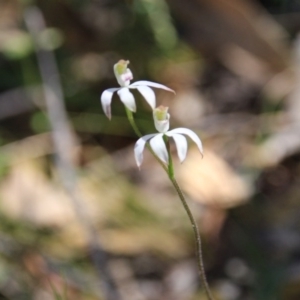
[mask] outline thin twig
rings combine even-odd
[[[121,300],[121,297],[117,290],[116,285],[109,268],[107,256],[101,245],[97,231],[91,220],[88,212],[85,206],[85,202],[79,190],[75,164],[73,155],[75,146],[74,135],[68,122],[63,100],[64,99],[57,66],[55,58],[52,52],[41,49],[38,43],[38,36],[46,28],[43,16],[40,10],[36,7],[32,7],[27,8],[24,14],[24,19],[27,27],[34,40],[39,70],[42,78],[46,106],[53,134],[54,146],[57,156],[57,165],[60,172],[62,183],[69,195],[74,209],[78,217],[88,236],[88,242],[93,262],[99,276],[102,291],[106,300]]]

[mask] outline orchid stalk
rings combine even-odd
[[[127,68],[129,61],[120,60],[114,67],[114,73],[121,88],[114,88],[105,90],[101,96],[101,102],[104,112],[109,119],[111,119],[111,109],[110,107],[113,94],[116,90],[121,100],[124,103],[127,117],[134,131],[139,138],[136,143],[134,149],[134,154],[137,165],[140,168],[143,161],[143,152],[146,147],[152,154],[167,174],[179,197],[191,223],[196,241],[198,267],[201,280],[208,300],[214,300],[207,281],[204,266],[202,252],[202,245],[201,238],[197,224],[189,207],[182,191],[175,177],[174,169],[170,147],[170,137],[174,140],[180,162],[184,161],[187,155],[188,146],[187,141],[185,136],[188,136],[197,146],[201,155],[203,156],[203,150],[201,141],[197,135],[191,130],[186,128],[177,128],[169,131],[170,123],[169,125],[170,115],[168,112],[168,107],[160,106],[155,108],[156,101],[154,92],[148,86],[164,89],[168,91],[174,92],[173,90],[163,85],[157,83],[146,81],[139,81],[129,84],[133,77],[129,68]],[[148,134],[143,136],[136,124],[133,115],[136,109],[134,98],[129,89],[138,89],[153,110],[153,117],[155,127],[159,133]]]
[[[181,163],[185,160],[187,153],[187,143],[183,134],[188,135],[196,144],[202,156],[203,156],[203,150],[201,141],[195,133],[189,129],[185,128],[179,128],[168,131],[169,127],[170,114],[168,112],[168,107],[160,106],[153,111],[154,122],[156,129],[160,132],[157,134],[150,134],[142,137],[135,143],[135,157],[138,167],[140,167],[143,159],[142,153],[147,142],[149,141],[151,151],[167,173],[170,180],[178,195],[192,225],[193,230],[196,242],[197,254],[196,252],[199,273],[207,298],[210,300],[214,299],[211,293],[205,272],[202,251],[202,244],[198,226],[188,205],[181,189],[175,177],[173,162],[170,150],[169,137],[173,138],[177,148],[177,153]],[[135,121],[132,119],[131,123]]]

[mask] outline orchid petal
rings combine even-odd
[[[120,99],[126,107],[130,110],[134,112],[136,111],[136,105],[135,100],[133,95],[129,90],[129,89],[124,87],[118,90],[120,91],[117,92],[120,98]]]
[[[165,143],[163,139],[163,134],[157,134],[155,137],[150,140],[150,145],[153,150],[155,153],[159,158],[161,160],[165,163],[168,163],[168,158],[169,160],[168,154]]]
[[[185,160],[187,153],[187,151],[188,147],[186,138],[183,135],[174,133],[173,134],[167,133],[165,134],[173,138],[176,145],[177,151],[178,156],[181,163]]]
[[[151,107],[153,109],[155,108],[156,104],[156,99],[155,94],[152,89],[147,86],[136,86],[136,87],[138,90],[140,92],[147,102]]]
[[[113,95],[114,92],[120,89],[118,88],[109,88],[102,93],[101,98],[101,104],[104,112],[106,116],[110,119],[111,119],[111,103]]]
[[[200,152],[203,157],[203,150],[202,143],[198,136],[192,130],[185,128],[176,128],[166,133],[166,135],[171,136],[173,136],[175,134],[185,134],[189,136],[196,144],[197,145]]]
[[[134,150],[135,159],[138,167],[140,168],[141,165],[143,160],[143,152],[147,141],[157,134],[149,134],[144,136],[139,139],[138,140],[135,145]]]
[[[163,89],[171,92],[175,93],[175,91],[171,89],[164,85],[157,83],[149,81],[145,81],[145,80],[143,81],[137,81],[131,84],[130,86],[149,86],[151,87]]]

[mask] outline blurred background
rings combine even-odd
[[[199,282],[192,228],[179,200],[164,172],[147,151],[141,171],[134,165],[133,148],[136,138],[127,120],[123,105],[115,95],[112,102],[112,121],[105,118],[100,103],[100,95],[105,89],[118,86],[111,67],[120,59],[128,59],[135,80],[149,80],[165,84],[176,91],[176,95],[156,89],[157,103],[170,107],[172,127],[189,127],[202,138],[205,154],[203,158],[191,143],[186,161],[180,165],[174,148],[175,172],[199,225],[203,241],[204,260],[209,284],[217,300],[300,300],[300,35],[300,2],[295,0],[67,0],[0,0],[0,299],[23,300],[80,299],[127,300],[183,300],[206,299]],[[135,93],[138,109],[135,118],[143,134],[155,133],[150,109],[140,95]]]

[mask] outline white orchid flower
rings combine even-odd
[[[121,60],[114,65],[114,73],[118,82],[121,87],[119,88],[110,88],[104,91],[101,96],[101,102],[103,110],[106,116],[111,120],[111,103],[114,92],[118,91],[117,92],[121,100],[126,107],[130,110],[134,112],[136,111],[136,105],[135,100],[133,95],[130,91],[130,89],[136,89],[140,92],[152,109],[154,109],[156,104],[156,99],[155,95],[153,91],[150,87],[158,88],[166,90],[175,93],[173,90],[161,84],[149,81],[137,81],[131,84],[129,83],[133,78],[132,73],[128,67],[129,61]]]
[[[143,159],[143,152],[146,144],[149,140],[150,145],[152,149],[155,153],[164,163],[168,164],[169,156],[164,139],[164,135],[168,137],[172,137],[175,143],[177,150],[177,152],[180,162],[183,162],[186,158],[188,146],[187,141],[185,135],[189,136],[196,144],[202,156],[203,154],[203,150],[201,141],[197,135],[191,130],[186,128],[179,128],[168,131],[169,127],[169,122],[170,116],[168,113],[168,108],[161,106],[153,110],[153,114],[155,126],[159,133],[151,134],[146,135],[140,138],[136,143],[134,149],[135,159],[138,167],[140,167],[142,163]]]

